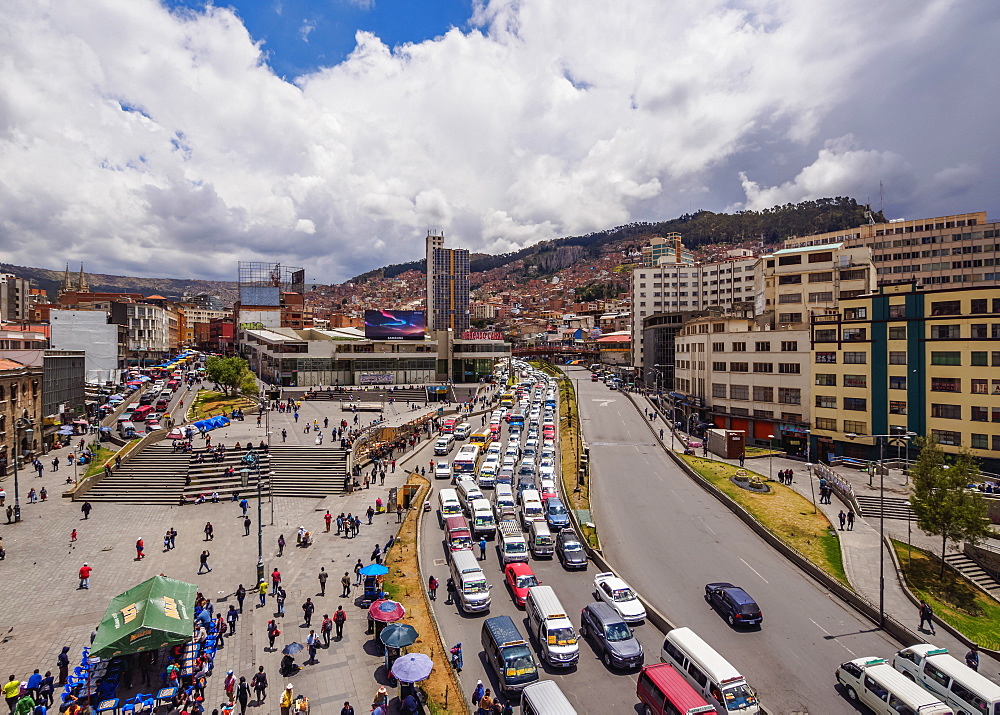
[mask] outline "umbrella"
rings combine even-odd
[[[368,576],[375,576],[384,575],[389,573],[389,568],[380,564],[370,564],[360,570],[361,575]]]
[[[373,620],[386,623],[391,623],[400,620],[405,614],[405,610],[400,603],[390,600],[377,600],[369,607],[369,615]]]
[[[126,382],[126,385],[133,386],[139,385],[143,382],[139,380],[133,380],[131,381]]]
[[[415,628],[407,624],[393,623],[384,628],[380,635],[381,641],[387,646],[394,648],[402,648],[413,644],[418,637],[418,633]]]
[[[72,427],[62,427],[57,433],[61,435],[73,435],[74,431]]]
[[[290,655],[295,654],[301,652],[304,648],[304,646],[297,642],[292,642],[287,645],[281,652],[286,655]]]
[[[421,653],[414,653],[401,656],[394,663],[392,669],[392,675],[401,682],[412,683],[426,679],[431,673],[433,666],[433,662],[429,656]]]
[[[98,429],[102,432],[111,432],[112,428],[107,426],[103,426]]]

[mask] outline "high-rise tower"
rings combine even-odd
[[[428,232],[426,240],[427,283],[426,294],[427,322],[428,330],[441,330],[452,329],[457,337],[470,327],[470,258],[469,251],[465,249],[444,249],[444,237],[442,233]]]

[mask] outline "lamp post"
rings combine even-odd
[[[773,441],[774,437],[773,433],[768,435],[769,443],[769,450],[768,454],[769,462],[769,481],[773,481]]]
[[[19,499],[19,476],[18,471],[19,455],[19,447],[22,433],[26,438],[33,434],[33,429],[34,425],[33,421],[24,417],[15,419],[15,438],[13,447],[14,469],[14,501],[13,514],[15,524],[21,520],[21,513]],[[23,448],[20,451],[23,455]]]
[[[264,578],[263,541],[262,504],[261,481],[258,456],[252,448],[240,459],[245,466],[240,472],[246,471],[249,474],[249,469],[253,468],[256,473],[257,489],[258,533],[258,551],[257,574],[257,583],[263,582]]]

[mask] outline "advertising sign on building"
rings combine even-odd
[[[384,373],[363,373],[359,375],[359,384],[393,384],[393,374]]]
[[[365,328],[365,338],[375,340],[420,340],[425,337],[426,327],[426,316],[425,311],[391,310],[365,310],[364,314]]]

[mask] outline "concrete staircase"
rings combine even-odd
[[[944,559],[947,564],[995,598],[1000,599],[1000,584],[970,558],[963,553],[958,552],[947,554]]]
[[[885,505],[885,519],[908,520],[916,520],[908,499],[896,497],[886,497],[884,501]],[[880,496],[864,496],[858,495],[857,499],[860,507],[862,516],[868,518],[878,518],[880,510]]]
[[[354,400],[364,402],[388,402],[390,398],[394,398],[396,403],[404,403],[408,401],[416,401],[423,402],[429,399],[425,388],[409,389],[389,390],[383,389],[319,392],[303,395],[303,399],[311,401],[347,401]]]
[[[133,456],[109,477],[105,477],[95,486],[79,497],[75,497],[75,501],[141,503],[150,504],[177,504],[185,483],[190,455],[172,452],[172,443],[159,442],[149,445]]]
[[[303,446],[281,445],[272,445],[270,449],[270,485],[275,496],[306,497],[320,498],[333,494],[343,493],[346,489],[348,452],[338,448],[309,445]]]
[[[229,450],[222,461],[216,462],[207,457],[205,462],[196,462],[196,455],[186,455],[190,460],[187,473],[191,483],[182,490],[186,497],[194,498],[203,493],[207,499],[216,491],[223,500],[230,499],[234,492],[239,492],[241,496],[251,499],[257,495],[257,471],[252,469],[248,477],[247,487],[243,485],[243,477],[240,470],[246,466],[241,461],[246,452]],[[269,495],[269,484],[270,462],[268,453],[255,450],[259,460],[259,468],[262,495]],[[233,470],[232,476],[226,476],[225,472],[231,466]]]

